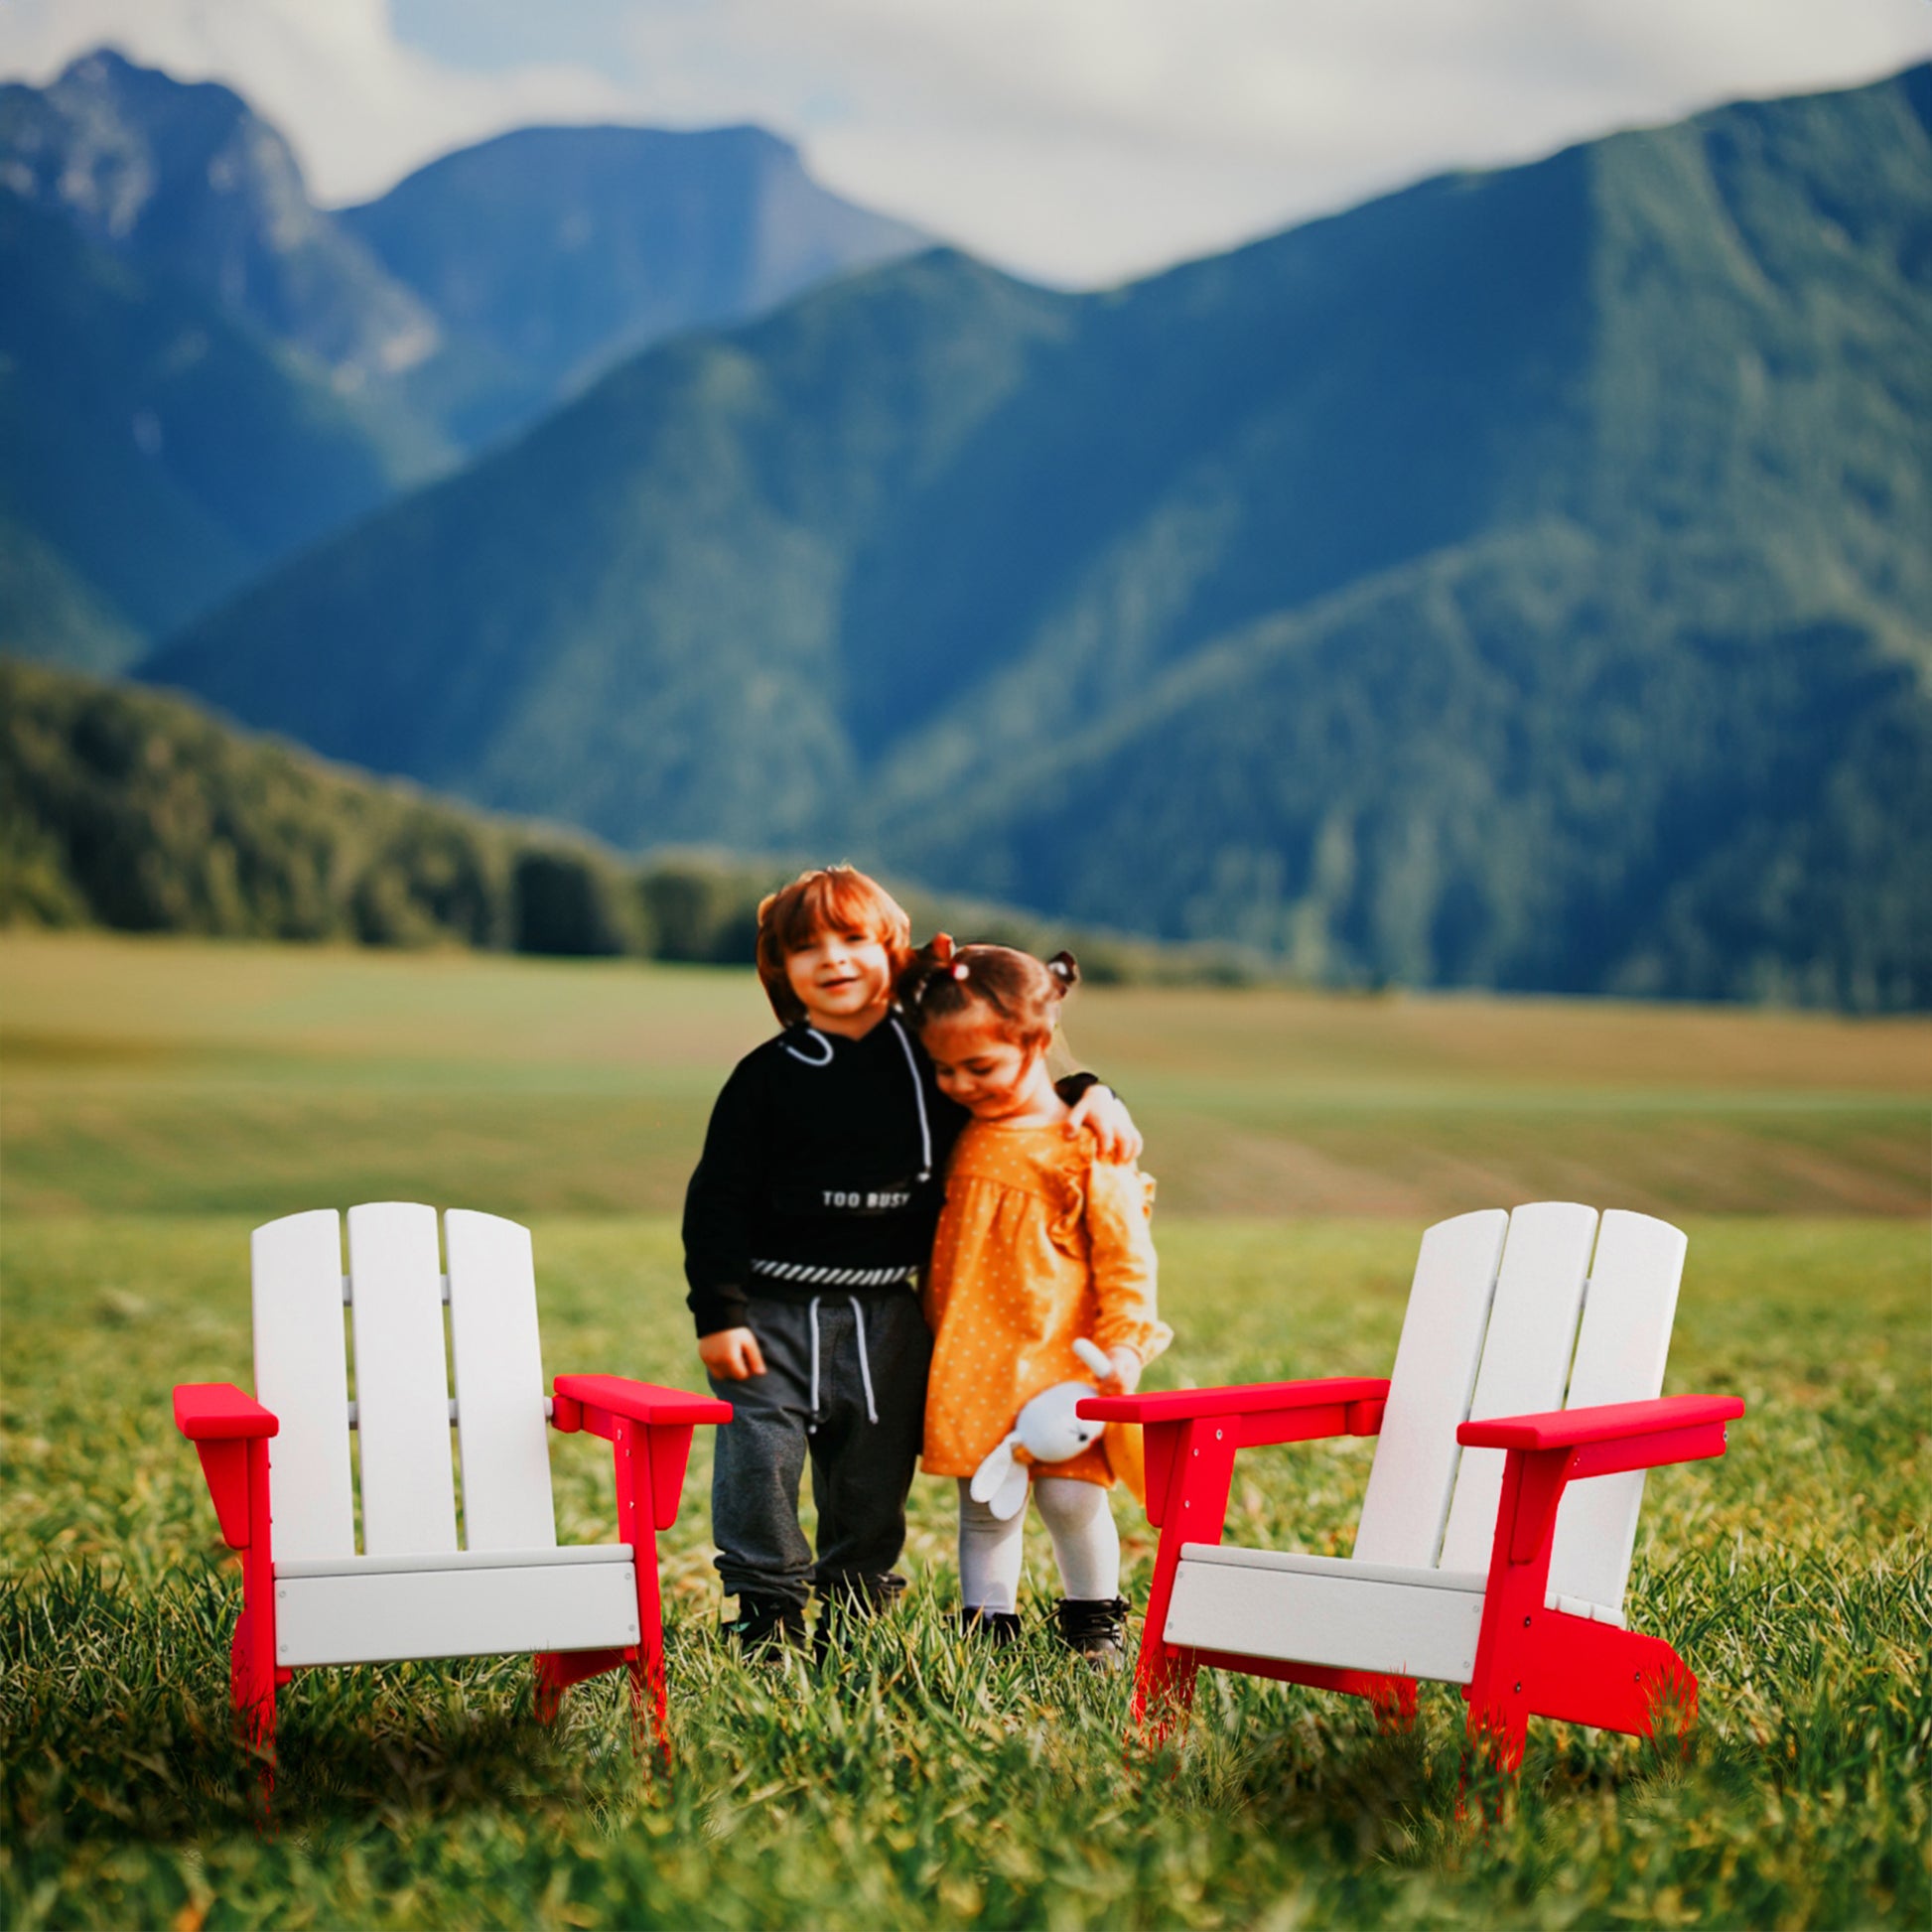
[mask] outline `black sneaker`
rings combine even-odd
[[[1099,1669],[1108,1670],[1119,1668],[1126,1656],[1126,1622],[1129,1605],[1123,1597],[1101,1599],[1058,1599],[1053,1612],[1060,1636],[1067,1647]]]
[[[1002,1648],[1020,1641],[1023,1621],[1017,1612],[1006,1612],[974,1607],[959,1611],[959,1623],[961,1634]]]
[[[722,1623],[723,1632],[748,1656],[780,1648],[803,1648],[807,1638],[802,1606],[792,1600],[740,1592],[738,1614]]]

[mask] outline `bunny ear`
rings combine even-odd
[[[1011,1435],[991,1451],[974,1473],[969,1486],[969,1493],[973,1501],[985,1504],[998,1493],[1016,1466],[1013,1450],[1019,1439],[1017,1435]]]
[[[1030,1485],[1030,1474],[1026,1465],[1014,1462],[997,1490],[990,1499],[988,1506],[992,1515],[999,1521],[1009,1521],[1025,1507]]]

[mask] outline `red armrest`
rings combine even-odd
[[[275,1415],[231,1383],[176,1385],[172,1396],[177,1429],[189,1440],[199,1442],[274,1437],[279,1431],[279,1420]]]
[[[1390,1388],[1387,1378],[1346,1377],[1266,1384],[1175,1390],[1130,1395],[1089,1397],[1076,1405],[1079,1416],[1093,1420],[1147,1425],[1280,1412],[1324,1405],[1383,1400]]]
[[[1743,1415],[1745,1406],[1740,1397],[1689,1394],[1629,1403],[1603,1405],[1514,1417],[1465,1422],[1457,1430],[1457,1441],[1465,1447],[1534,1450],[1575,1448],[1735,1420]]]
[[[569,1433],[582,1427],[581,1410],[587,1405],[618,1417],[647,1425],[689,1425],[730,1422],[733,1413],[731,1403],[619,1376],[566,1374],[554,1378],[558,1409],[554,1419],[558,1428]],[[574,1405],[575,1415],[566,1410],[565,1404]]]
[[[731,1403],[621,1377],[599,1375],[565,1375],[555,1378],[554,1426],[562,1433],[587,1432],[621,1445],[626,1423],[640,1425],[650,1432],[645,1440],[650,1518],[656,1529],[668,1529],[675,1521],[694,1426],[703,1423],[729,1423],[734,1415]],[[620,1449],[618,1470],[621,1532],[627,1538],[635,1533],[624,1524],[625,1497],[636,1493],[626,1488],[627,1450]]]

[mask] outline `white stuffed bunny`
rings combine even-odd
[[[1024,1447],[1036,1463],[1059,1463],[1081,1452],[1103,1434],[1106,1424],[1078,1417],[1075,1405],[1099,1391],[1090,1383],[1065,1380],[1034,1396],[1020,1411],[1013,1431],[987,1456],[972,1477],[969,1492],[974,1501],[987,1505],[995,1518],[1008,1521],[1025,1507],[1031,1477],[1028,1466],[1015,1460],[1014,1449]],[[1090,1339],[1076,1338],[1071,1345],[1084,1363],[1104,1382],[1117,1379],[1107,1355]]]

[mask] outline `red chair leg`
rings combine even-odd
[[[276,1674],[271,1661],[261,1654],[267,1647],[259,1641],[254,1610],[245,1607],[239,1614],[231,1644],[231,1700],[238,1730],[251,1747],[273,1756],[276,1716]]]
[[[628,1654],[626,1650],[609,1648],[600,1650],[536,1654],[533,1659],[536,1680],[535,1714],[539,1722],[546,1725],[554,1722],[560,1709],[563,1693],[572,1686],[624,1664]]]
[[[1405,1733],[1413,1729],[1418,1712],[1418,1685],[1415,1679],[1396,1676],[1384,1676],[1377,1679],[1368,1694],[1379,1730],[1385,1734]]]
[[[1145,1619],[1130,1720],[1136,1736],[1143,1745],[1159,1745],[1183,1724],[1191,1708],[1197,1665],[1195,1651],[1166,1642],[1165,1631],[1181,1546],[1188,1542],[1218,1543],[1223,1533],[1236,1445],[1230,1433],[1191,1419],[1183,1423],[1151,1425],[1146,1432],[1150,1518],[1161,1531]]]
[[[661,1643],[654,1647],[640,1646],[628,1664],[635,1737],[640,1751],[644,1749],[647,1734],[665,1770],[670,1768],[671,1746],[668,1725],[667,1687]]]
[[[247,1478],[248,1541],[242,1552],[243,1603],[231,1644],[231,1699],[238,1728],[250,1747],[260,1754],[264,1812],[273,1794],[278,1684],[287,1681],[288,1673],[278,1669],[269,1491],[267,1442],[258,1438],[247,1444]]]
[[[675,1509],[676,1486],[668,1480],[673,1464],[680,1478],[691,1432],[688,1428],[658,1431],[625,1420],[620,1423],[614,1442],[620,1534],[632,1546],[636,1584],[639,1642],[624,1652],[629,1668],[635,1736],[641,1752],[648,1736],[667,1769],[671,1759],[656,1534],[658,1503],[652,1460],[662,1461],[670,1508]]]

